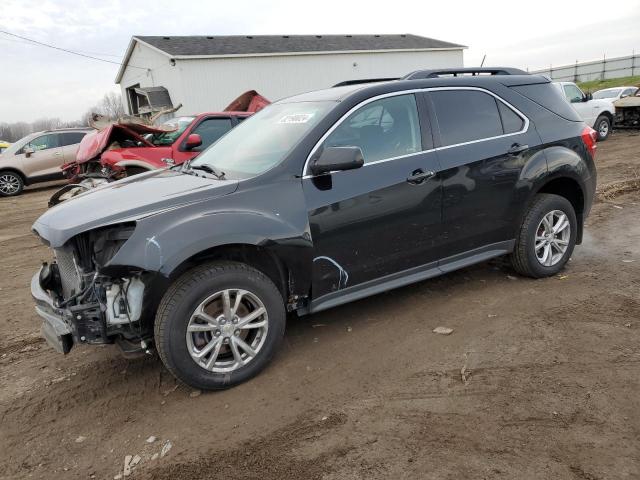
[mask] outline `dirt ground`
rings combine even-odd
[[[460,479],[640,479],[640,191],[623,192],[595,204],[583,241],[563,274],[542,281],[518,277],[502,261],[493,261],[289,323],[284,347],[267,370],[249,382],[228,391],[200,394],[176,382],[155,357],[132,361],[123,360],[115,347],[76,347],[64,358],[41,341],[28,287],[30,276],[50,254],[30,232],[31,223],[46,209],[46,201],[55,189],[33,190],[16,199],[0,199],[0,247],[2,251],[0,291],[0,479],[53,478],[112,478],[122,472],[126,454],[141,457],[129,479],[374,479],[381,478]],[[599,187],[632,179],[640,169],[640,134],[625,131],[598,145]],[[432,333],[436,325],[455,329],[449,337]]]

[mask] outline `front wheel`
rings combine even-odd
[[[606,115],[602,115],[597,118],[595,125],[595,129],[597,133],[597,140],[602,141],[606,140],[610,134],[611,130],[611,121]]]
[[[156,316],[155,331],[156,346],[160,357],[167,369],[183,382],[195,388],[209,390],[224,389],[238,384],[254,376],[268,364],[283,339],[286,317],[283,297],[272,281],[261,272],[245,264],[232,262],[214,262],[189,270],[171,286],[163,297]]]
[[[576,242],[577,228],[576,214],[572,205],[566,198],[552,194],[540,194],[535,197],[526,214],[517,236],[514,250],[511,256],[512,265],[517,272],[523,275],[535,278],[540,278],[555,275],[563,268],[571,256]]]
[[[0,195],[5,197],[18,195],[22,192],[24,187],[24,183],[20,175],[12,171],[2,171],[0,174]]]

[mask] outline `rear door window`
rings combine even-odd
[[[192,151],[202,151],[215,142],[232,128],[231,118],[209,118],[202,121],[198,126],[194,128],[191,134],[199,134],[202,140],[202,145],[196,148],[192,149]]]
[[[66,132],[61,134],[62,141],[60,146],[65,146],[79,144],[82,139],[86,134],[86,132]]]
[[[373,162],[420,152],[422,148],[421,133],[415,96],[412,94],[395,96],[374,101],[363,106],[357,110],[341,123],[325,140],[322,147],[349,146],[358,146],[362,151],[365,163]]]
[[[442,145],[447,146],[499,136],[503,134],[502,122],[496,101],[493,96],[483,92],[470,90],[444,90],[430,92],[430,96],[433,102],[439,126]]]

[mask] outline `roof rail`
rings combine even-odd
[[[418,70],[410,73],[401,78],[401,80],[436,78],[443,76],[451,76],[455,77],[462,76],[495,75],[528,75],[528,73],[519,69],[508,67],[471,67],[467,68],[462,68]]]
[[[365,79],[349,80],[340,82],[332,86],[332,88],[337,87],[353,85],[361,84],[366,83],[383,82],[388,81],[399,80],[396,76],[395,78],[381,78]]]

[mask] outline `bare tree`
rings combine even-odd
[[[72,121],[63,121],[58,118],[40,118],[30,123],[24,122],[18,122],[10,123],[6,122],[0,123],[0,140],[14,142],[33,132],[58,128],[89,126],[89,120],[93,113],[98,113],[106,117],[111,120],[115,120],[125,115],[120,93],[110,92],[105,94],[98,104],[87,110],[83,116],[78,120]]]
[[[110,92],[105,94],[103,98],[98,107],[100,111],[98,112],[106,116],[111,120],[115,120],[125,115],[125,113],[120,94],[114,92]]]

